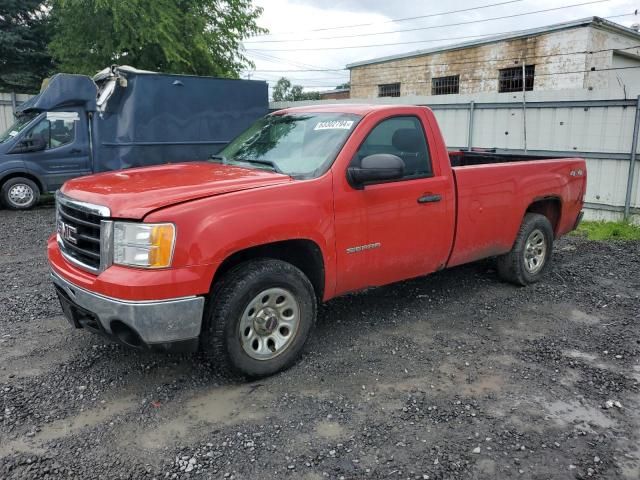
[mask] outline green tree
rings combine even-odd
[[[302,86],[298,85],[293,85],[295,86],[292,86],[290,91],[288,100],[295,101],[303,100],[304,98],[304,91]]]
[[[350,82],[346,82],[346,83],[341,84],[335,87],[335,90],[344,89],[350,89]]]
[[[291,101],[312,100],[316,100],[320,99],[320,93],[316,91],[305,92],[302,86],[298,85],[293,85],[289,79],[282,77],[277,82],[273,90],[273,100],[277,102],[280,101]]]
[[[303,100],[320,100],[321,96],[319,91],[309,91],[307,92],[303,92],[302,97]]]
[[[11,92],[9,91],[32,93],[39,91],[41,82],[51,72],[53,65],[51,57],[47,50],[47,45],[50,38],[50,24],[42,0],[0,0],[0,91]]]
[[[253,5],[250,0],[51,0],[54,35],[50,47],[55,59],[59,62],[59,70],[77,73],[91,74],[111,64],[129,65],[142,69],[175,73],[220,76],[238,78],[240,70],[254,66],[244,54],[241,42],[243,38],[267,32],[256,23],[263,10]]]
[[[291,82],[286,78],[282,76],[277,82],[273,90],[273,100],[277,102],[289,100],[290,92],[292,86]]]

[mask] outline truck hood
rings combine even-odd
[[[252,169],[206,162],[183,163],[130,169],[104,173],[70,180],[63,185],[61,192],[73,199],[107,207],[111,210],[111,216],[118,218],[141,219],[152,211],[175,204],[228,193],[285,183],[293,180],[288,176],[260,169]]]

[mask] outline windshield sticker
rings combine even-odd
[[[11,137],[15,137],[19,132],[15,130],[11,131],[9,133],[10,138]]]
[[[315,126],[314,130],[343,129],[350,130],[354,123],[354,121],[339,120],[332,121],[320,122]]]
[[[46,118],[51,121],[61,120],[72,121],[79,121],[79,114],[76,112],[47,112]]]

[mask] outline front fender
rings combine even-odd
[[[47,192],[47,185],[43,178],[35,174],[27,169],[25,162],[21,159],[21,155],[17,154],[13,155],[5,154],[0,154],[0,185],[9,177],[18,175],[22,175],[35,179],[43,192]]]
[[[233,254],[252,247],[287,240],[310,240],[318,246],[322,254],[325,270],[325,295],[332,295],[335,288],[335,258],[332,187],[331,172],[318,179],[297,181],[285,184],[263,187],[197,200],[166,208],[152,213],[145,218],[145,222],[172,222],[176,224],[177,234],[174,261],[176,267],[209,264],[216,267]]]

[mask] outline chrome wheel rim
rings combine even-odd
[[[14,185],[9,189],[8,196],[9,200],[13,205],[22,207],[28,205],[33,201],[34,195],[34,191],[28,184],[19,183]]]
[[[531,232],[526,241],[524,255],[525,267],[528,272],[532,274],[537,273],[543,266],[545,262],[547,250],[546,240],[542,231],[538,229],[536,229]]]
[[[244,352],[252,358],[258,360],[270,360],[281,354],[289,348],[297,333],[300,321],[300,311],[298,303],[291,291],[281,288],[270,288],[261,292],[252,299],[243,312],[239,326],[239,337]]]

